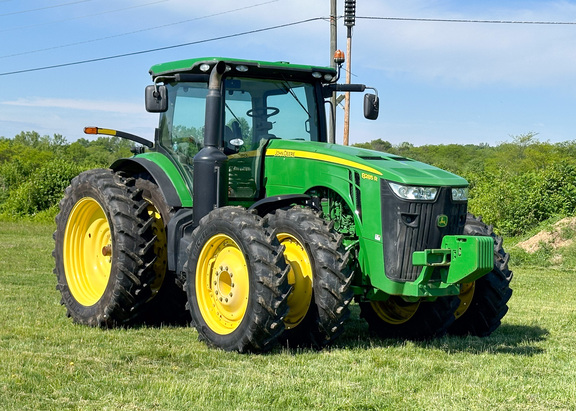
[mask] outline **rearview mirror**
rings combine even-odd
[[[167,89],[165,85],[148,85],[145,90],[145,102],[147,111],[153,113],[159,113],[166,112],[168,108]]]
[[[365,94],[364,99],[364,115],[366,119],[375,120],[378,118],[379,110],[379,100],[377,95],[373,94]]]

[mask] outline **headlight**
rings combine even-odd
[[[438,191],[437,187],[429,187],[407,186],[402,185],[390,182],[389,184],[394,193],[399,197],[406,200],[434,201],[437,195]]]
[[[452,200],[455,201],[464,201],[468,200],[468,188],[464,188],[460,187],[461,188],[452,188]]]

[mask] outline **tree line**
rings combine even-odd
[[[383,151],[424,162],[449,171],[466,178],[470,182],[469,211],[477,215],[481,215],[486,222],[494,225],[499,232],[505,235],[520,235],[535,227],[540,223],[551,218],[575,215],[576,211],[576,141],[553,143],[539,141],[536,134],[529,133],[514,137],[511,142],[504,142],[492,147],[486,144],[472,145],[459,145],[455,144],[415,146],[409,143],[394,145],[380,139],[355,145],[359,147]]]
[[[394,154],[424,162],[465,177],[470,183],[469,209],[505,235],[521,235],[549,218],[576,215],[576,141],[553,143],[539,141],[536,134],[528,133],[494,146],[485,144],[473,145],[448,144],[415,146],[406,142],[396,145],[380,139],[355,146]],[[0,137],[0,219],[28,218],[38,220],[52,220],[57,211],[58,203],[71,179],[84,170],[100,167],[107,167],[116,159],[130,156],[132,142],[115,137],[100,137],[94,140],[80,139],[69,144],[62,135],[42,136],[33,131],[20,133],[12,139]]]
[[[62,135],[41,136],[35,131],[30,132],[22,132],[11,139],[0,137],[0,219],[9,220],[21,218],[28,218],[41,221],[53,220],[60,200],[71,179],[84,170],[100,167],[107,167],[117,158],[130,156],[131,142],[115,137],[100,137],[92,141],[82,138],[70,144]]]

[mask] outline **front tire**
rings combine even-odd
[[[290,289],[288,282],[288,269],[284,260],[281,247],[274,235],[265,229],[266,221],[240,207],[224,207],[213,211],[203,218],[193,233],[188,251],[189,259],[185,266],[186,276],[185,288],[193,325],[198,331],[199,339],[227,351],[252,352],[263,352],[272,348],[284,329],[283,319],[288,309],[287,300]]]
[[[288,300],[289,311],[284,320],[286,328],[283,338],[291,346],[312,346],[320,348],[334,341],[344,331],[344,322],[350,315],[348,306],[353,296],[350,287],[353,273],[348,263],[349,257],[342,244],[342,235],[337,233],[332,229],[332,225],[310,209],[297,206],[287,210],[278,209],[270,217],[270,224],[276,231],[280,243],[285,246],[284,255],[290,267],[289,280],[293,290]]]
[[[397,296],[391,296],[385,301],[360,302],[361,316],[368,322],[370,334],[379,338],[390,339],[425,340],[440,337],[446,334],[448,327],[455,321],[454,313],[459,301],[456,297],[441,297],[433,302],[420,301],[414,302],[408,302]]]
[[[54,254],[56,266],[54,271],[58,280],[57,288],[62,294],[61,302],[67,309],[67,313],[75,322],[92,326],[109,327],[124,325],[139,318],[145,305],[153,295],[151,286],[155,277],[153,266],[156,260],[153,246],[156,239],[152,229],[152,221],[147,211],[148,204],[134,187],[134,180],[105,169],[88,170],[73,179],[60,203],[60,211],[56,218],[57,229],[54,234],[55,244]]]
[[[502,246],[502,238],[494,234],[492,227],[485,224],[481,219],[468,213],[464,234],[468,235],[491,236],[494,241],[494,269],[473,283],[463,284],[460,296],[461,303],[455,312],[456,320],[448,330],[450,334],[463,336],[468,335],[483,337],[488,336],[500,326],[501,320],[508,311],[507,303],[513,294],[510,285],[513,275],[508,266],[509,254],[505,252]]]

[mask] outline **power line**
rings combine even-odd
[[[14,30],[34,28],[59,23],[87,18],[92,18],[103,15],[144,7],[169,1],[171,0],[158,0],[153,2],[127,7],[95,13],[88,15],[79,16],[75,17],[70,17],[65,19],[45,22],[32,25],[24,26],[20,26],[8,28],[0,29],[0,32],[5,32]],[[12,1],[10,0],[0,0],[0,3],[4,1]]]
[[[216,13],[209,15],[162,25],[153,27],[149,27],[142,29],[129,32],[121,33],[100,38],[82,41],[56,46],[28,51],[0,56],[1,59],[31,54],[63,48],[80,45],[116,38],[138,33],[164,28],[199,20],[223,15],[256,7],[276,2],[279,0],[272,0],[264,2]]]
[[[435,22],[458,23],[470,23],[493,24],[517,24],[540,25],[576,25],[576,22],[565,22],[543,21],[524,21],[502,20],[486,20],[464,19],[448,19],[426,18],[414,18],[392,17],[376,17],[368,16],[360,17],[356,16],[356,19],[375,20],[403,21],[426,22]]]
[[[13,12],[2,14],[0,14],[0,17],[22,14],[49,9],[62,7],[66,6],[71,5],[88,2],[93,0],[78,0],[78,1],[48,6],[43,7],[39,8],[20,11]]]
[[[5,76],[65,67],[121,58],[132,56],[145,54],[199,44],[236,37],[268,31],[320,20],[328,21],[327,17],[317,17],[289,23],[222,36],[197,41],[162,47],[138,51],[103,57],[53,65],[0,73],[0,76]],[[420,18],[386,17],[362,16],[362,17],[356,16],[356,19],[375,20],[402,21],[431,22],[466,23],[510,24],[552,25],[576,25],[576,22],[525,21],[497,20],[450,19]],[[86,2],[92,0],[82,0]],[[340,15],[338,19],[343,18]]]
[[[84,60],[47,66],[33,68],[1,73],[0,76],[5,76],[46,70],[50,69],[66,67],[84,64],[121,58],[145,54],[188,46],[237,37],[252,34],[269,31],[282,28],[298,25],[314,21],[323,20],[327,19],[323,17],[315,17],[317,18],[312,18],[284,24],[227,35],[201,40],[174,45],[150,49],[103,57]]]

